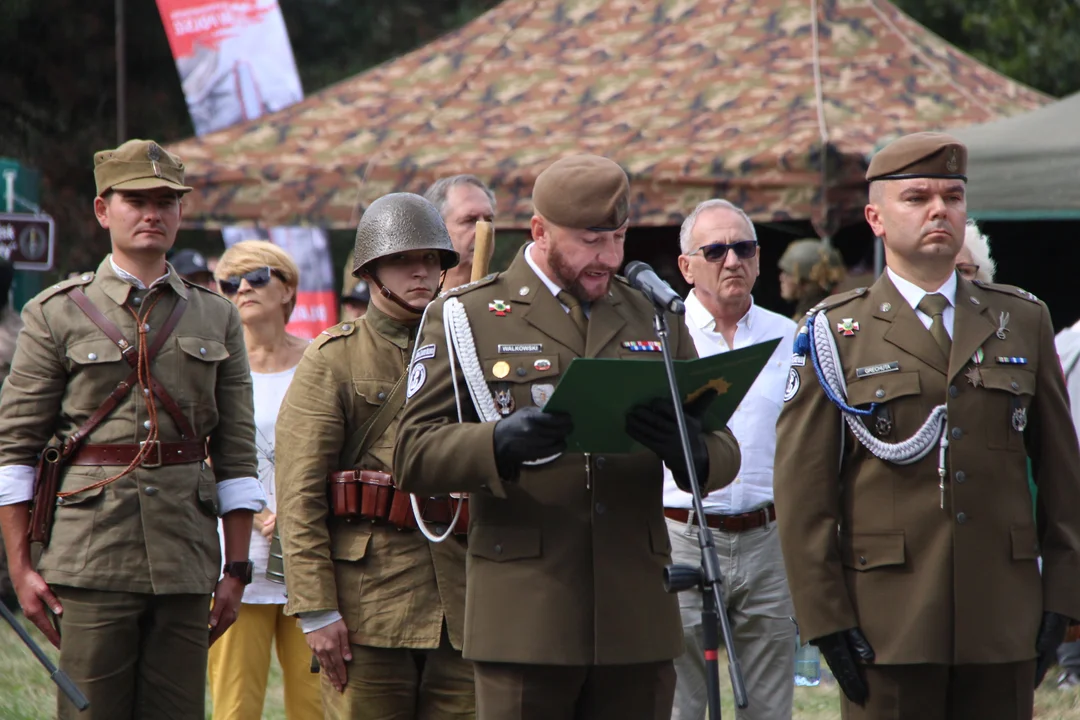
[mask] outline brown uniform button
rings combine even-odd
[[[144,493],[148,496],[155,496],[158,492],[158,488],[152,486],[148,486],[144,489]]]
[[[377,394],[377,399],[381,401],[385,400],[386,398],[386,394],[383,390]]]
[[[867,565],[867,560],[865,556],[860,556],[858,560],[859,564],[863,566]]]
[[[603,469],[606,463],[606,457],[600,456],[595,459],[595,465],[597,469]]]
[[[959,393],[958,388],[954,385],[950,385],[949,390],[949,395],[953,398],[957,397]]]
[[[497,543],[498,544],[495,544],[493,549],[496,554],[500,554],[504,551],[502,545]]]
[[[958,427],[954,427],[951,431],[951,437],[954,439],[960,439],[962,436],[962,430]]]
[[[603,515],[606,511],[606,506],[602,503],[597,503],[595,507],[596,514]]]
[[[1017,382],[1013,381],[1010,385],[1013,390],[1018,390],[1020,386]]]
[[[958,524],[964,524],[967,519],[966,515],[963,511],[957,514],[956,519]]]
[[[964,483],[966,480],[966,474],[962,471],[957,471],[955,474],[955,479],[957,483]]]
[[[875,393],[875,396],[880,399],[880,398],[884,398],[886,394],[885,390],[881,388],[878,388]]]
[[[517,375],[522,377],[526,376],[527,372],[527,370],[523,367],[518,367],[516,371]]]

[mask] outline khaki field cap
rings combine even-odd
[[[866,175],[866,181],[923,178],[960,179],[966,182],[967,148],[957,139],[945,133],[921,132],[904,136],[888,144],[877,153],[870,162]]]
[[[629,183],[627,175],[619,165],[609,159],[593,155],[575,155],[560,159],[541,172],[534,183],[533,202],[536,213],[555,224],[563,227],[596,231],[613,231],[622,227],[629,218]]]
[[[161,188],[170,188],[180,193],[190,192],[192,188],[184,185],[184,165],[179,157],[168,152],[154,141],[133,139],[126,142],[116,149],[99,151],[94,156],[96,186],[99,197],[109,190],[147,190]]]

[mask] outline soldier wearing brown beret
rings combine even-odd
[[[257,479],[251,382],[239,314],[225,298],[182,279],[166,260],[181,221],[181,197],[186,191],[182,161],[153,142],[134,140],[95,155],[95,216],[111,236],[112,252],[97,269],[53,286],[29,301],[23,312],[24,324],[0,402],[0,520],[17,595],[27,617],[60,649],[60,665],[91,701],[83,714],[61,695],[58,707],[59,718],[203,718],[208,647],[234,622],[251,571],[248,553],[253,513],[265,507],[265,496]],[[33,497],[38,511],[55,506],[55,517],[36,571],[30,562],[28,501]],[[51,492],[35,491],[35,464],[48,449],[42,478],[55,466],[59,480]],[[224,523],[225,555],[224,578],[217,534],[219,514]]]
[[[663,461],[685,485],[686,476],[670,402],[637,408],[628,415],[626,431],[649,450],[627,455],[564,453],[572,419],[540,411],[574,357],[659,359],[659,353],[633,352],[653,338],[651,302],[614,274],[622,263],[629,212],[629,182],[616,163],[598,156],[574,155],[555,162],[538,176],[533,193],[532,238],[506,271],[450,292],[429,306],[410,372],[406,406],[395,453],[395,478],[401,488],[424,495],[469,492],[470,514],[464,657],[475,662],[478,716],[483,720],[602,718],[625,720],[669,720],[675,681],[672,660],[683,651],[678,601],[662,589],[662,570],[671,557],[662,504]],[[706,434],[691,417],[695,466],[708,491],[732,481],[741,457],[731,433]],[[671,345],[677,358],[696,358],[693,341],[682,322],[671,322]]]
[[[887,270],[872,286],[829,297],[808,313],[802,325],[780,419],[774,477],[777,512],[786,567],[802,637],[818,646],[840,683],[844,720],[1031,719],[1034,694],[1071,619],[1080,618],[1080,461],[1047,307],[1032,295],[1015,287],[966,280],[955,271],[955,259],[964,242],[966,148],[954,138],[940,133],[916,133],[891,142],[872,159],[866,176],[870,184],[866,219],[885,247]],[[1038,489],[1036,506],[1026,484],[1029,457]]]

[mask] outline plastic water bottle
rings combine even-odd
[[[801,645],[798,634],[796,636],[797,649],[795,657],[794,681],[796,686],[809,687],[814,687],[819,685],[821,678],[820,651],[815,645]]]

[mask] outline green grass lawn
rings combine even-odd
[[[55,716],[55,687],[44,670],[11,629],[0,619],[0,720],[40,720]],[[835,684],[824,680],[820,686],[811,688],[795,687],[795,720],[840,720],[838,690]],[[1080,689],[1058,690],[1052,687],[1056,674],[1053,669],[1048,677],[1051,681],[1037,692],[1035,717],[1041,720],[1080,720]],[[268,691],[263,718],[270,720],[284,720],[281,671],[275,657],[271,666]],[[721,674],[722,713],[725,718],[735,718],[726,664],[722,663]],[[44,646],[48,642],[34,629],[32,633]],[[49,646],[48,651],[55,661],[57,652]],[[208,720],[212,716],[207,698]]]

